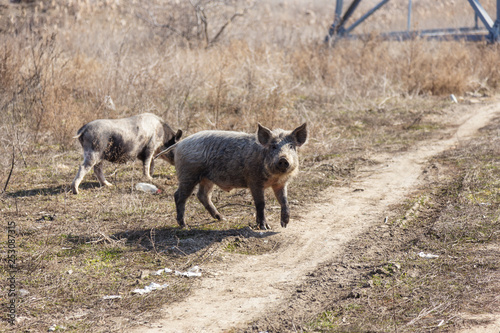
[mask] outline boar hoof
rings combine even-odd
[[[288,223],[283,221],[281,221],[281,226],[284,228],[286,228]]]
[[[225,221],[226,219],[223,215],[219,214],[215,214],[214,217],[216,219],[220,221]]]
[[[271,227],[266,223],[262,223],[264,224],[260,224],[259,227],[261,230],[271,230]]]

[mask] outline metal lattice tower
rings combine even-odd
[[[383,38],[402,40],[418,36],[432,38],[442,38],[446,37],[459,38],[470,40],[488,40],[491,44],[500,40],[500,0],[497,0],[496,7],[496,20],[494,21],[482,6],[479,0],[467,0],[475,13],[475,19],[476,23],[474,27],[423,30],[417,31],[411,31],[410,26],[412,10],[412,0],[409,0],[408,7],[408,17],[407,30],[403,31],[391,32],[382,34]],[[324,41],[330,42],[340,37],[354,37],[350,33],[360,24],[391,0],[383,0],[381,1],[352,24],[349,26],[345,25],[362,0],[353,0],[342,16],[344,0],[336,0],[335,14],[335,18]],[[488,34],[484,35],[485,30],[478,27],[478,18],[482,22]]]

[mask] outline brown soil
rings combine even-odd
[[[384,218],[392,216],[391,207],[401,202],[413,191],[429,182],[428,175],[423,173],[425,164],[431,157],[455,146],[462,140],[472,137],[482,127],[500,113],[498,105],[493,105],[471,107],[456,116],[456,128],[442,139],[422,142],[408,151],[392,155],[386,154],[369,157],[374,162],[360,170],[358,177],[349,185],[337,188],[330,188],[322,192],[317,202],[302,209],[287,229],[279,229],[269,233],[266,243],[273,247],[275,251],[260,255],[237,255],[225,256],[222,262],[208,264],[203,268],[205,278],[201,279],[190,296],[183,301],[161,309],[162,319],[152,323],[136,323],[135,332],[197,332],[254,331],[294,331],[294,322],[300,323],[321,311],[325,305],[334,298],[332,293],[342,292],[343,281],[353,277],[349,267],[332,264],[347,256],[364,256],[362,252],[355,253],[370,244],[369,232],[384,236]],[[498,321],[488,329],[498,332]],[[483,333],[489,328],[482,328]]]

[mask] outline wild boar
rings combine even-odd
[[[177,213],[177,221],[180,227],[185,227],[184,217],[186,201],[194,190],[195,186],[199,184],[197,195],[199,200],[213,217],[220,220],[222,216],[216,209],[211,200],[211,196],[214,184],[226,191],[236,188],[249,188],[253,197],[256,208],[256,221],[260,229],[269,229],[264,213],[265,204],[264,191],[268,186],[272,188],[277,199],[281,206],[281,226],[286,227],[289,222],[289,210],[287,196],[287,182],[298,173],[299,163],[297,148],[303,145],[307,139],[307,128],[305,123],[292,131],[286,131],[279,129],[273,131],[259,124],[257,134],[227,131],[204,131],[194,134],[163,151],[158,155],[168,155],[175,166],[179,183],[179,187],[174,195]]]
[[[79,185],[86,174],[93,168],[101,186],[111,184],[105,178],[102,169],[102,161],[106,160],[113,163],[124,163],[131,160],[140,159],[143,163],[143,174],[150,180],[154,169],[154,154],[176,143],[182,135],[182,130],[175,132],[159,117],[149,112],[131,117],[119,119],[100,119],[92,121],[81,127],[74,138],[78,138],[83,148],[84,160],[77,173],[71,185],[72,192],[77,195]]]

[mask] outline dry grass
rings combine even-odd
[[[482,130],[482,138],[462,144],[460,148],[445,153],[431,161],[425,172],[434,184],[423,189],[399,209],[389,224],[381,225],[351,243],[346,255],[340,262],[331,265],[316,279],[340,281],[341,286],[336,285],[331,292],[334,296],[327,310],[304,327],[306,331],[325,332],[416,332],[429,331],[452,332],[466,324],[474,323],[473,315],[496,312],[499,306],[499,268],[500,220],[499,175],[500,171],[499,148],[499,118],[495,123]],[[420,252],[440,256],[433,259],[419,257]]]
[[[245,248],[238,252],[255,253],[258,247],[271,252],[275,246],[266,247],[264,239],[247,227],[254,224],[252,200],[245,190],[228,195],[217,192],[215,198],[229,222],[215,224],[195,200],[189,201],[187,220],[194,230],[180,231],[175,228],[172,195],[176,185],[174,170],[160,163],[154,183],[165,191],[160,196],[146,196],[132,189],[141,174],[136,164],[105,167],[115,187],[102,189],[88,175],[78,196],[69,195],[67,187],[81,162],[80,148],[72,137],[80,126],[93,119],[122,117],[144,112],[155,112],[175,128],[182,128],[187,135],[203,129],[228,129],[253,132],[258,121],[269,127],[292,128],[307,120],[312,137],[302,151],[303,171],[289,190],[292,203],[299,205],[315,198],[316,192],[328,186],[348,182],[370,151],[401,151],[417,141],[434,135],[447,124],[434,123],[433,116],[449,103],[447,94],[463,95],[467,93],[495,94],[500,82],[498,46],[481,43],[411,41],[399,43],[381,41],[374,35],[361,40],[341,40],[333,50],[321,44],[333,14],[332,1],[308,3],[271,1],[265,4],[249,1],[220,2],[204,1],[204,9],[187,6],[186,2],[85,1],[0,4],[0,190],[7,189],[0,197],[1,220],[16,222],[18,233],[19,286],[30,293],[18,303],[19,329],[45,330],[54,323],[64,323],[68,331],[102,331],[118,317],[154,318],[154,308],[186,296],[193,281],[169,275],[154,278],[146,272],[166,267],[182,270],[199,263],[215,262],[237,245]],[[171,284],[172,288],[143,297],[130,295],[130,290],[153,281]],[[279,218],[274,199],[269,197],[268,214],[271,224]],[[122,302],[101,300],[103,295],[122,294]],[[376,31],[383,26],[397,26],[397,22],[379,22]],[[2,266],[2,281],[7,273]],[[207,24],[198,18],[205,15]]]
[[[273,126],[290,127],[305,119],[315,124],[322,122],[317,113],[348,106],[354,109],[378,106],[389,97],[399,102],[399,97],[455,94],[461,95],[469,91],[490,93],[498,87],[498,46],[452,42],[411,41],[403,43],[382,42],[375,37],[357,41],[343,41],[334,49],[326,49],[321,43],[323,31],[319,29],[308,40],[296,41],[299,29],[328,23],[328,17],[319,5],[302,12],[298,3],[281,11],[283,16],[272,17],[274,5],[262,6],[239,3],[206,7],[219,14],[208,12],[215,33],[231,13],[242,13],[219,39],[206,48],[205,37],[191,31],[200,28],[193,22],[189,8],[169,8],[151,3],[152,8],[129,4],[76,2],[68,8],[55,1],[52,5],[37,3],[21,10],[11,6],[4,10],[12,19],[4,24],[4,31],[18,34],[2,34],[2,98],[2,124],[18,127],[16,135],[27,136],[36,142],[49,141],[64,150],[73,148],[72,136],[80,125],[94,118],[117,117],[149,111],[159,114],[174,126],[182,128],[188,133],[208,128],[232,129],[253,131],[257,121]],[[293,27],[266,36],[281,36],[281,41],[257,38],[253,33],[243,39],[239,34],[257,19],[288,21],[293,14],[298,14]],[[169,29],[156,26],[151,15],[159,22],[167,22],[186,31],[181,38]],[[324,129],[312,127],[319,141],[326,141]],[[106,96],[110,96],[117,107],[113,110],[106,106]],[[175,13],[170,17],[156,17],[151,13]]]

